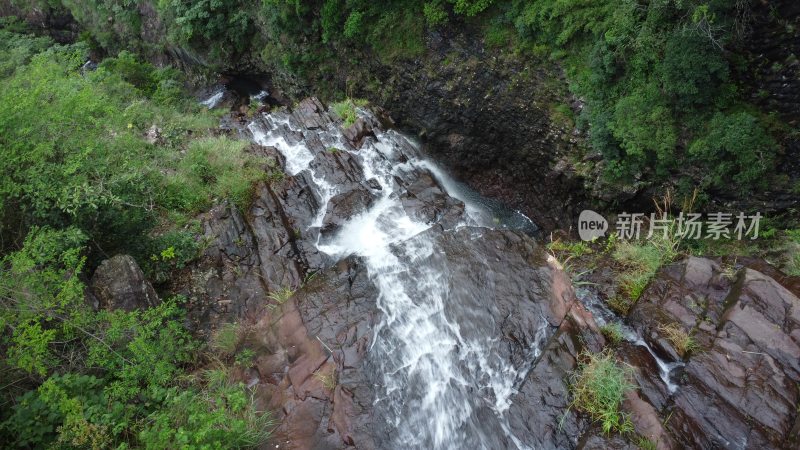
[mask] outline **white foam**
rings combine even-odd
[[[224,95],[224,90],[220,89],[205,100],[201,101],[200,103],[210,109],[216,107],[222,99]]]

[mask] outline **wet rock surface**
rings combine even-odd
[[[659,448],[790,448],[797,443],[800,366],[800,322],[797,280],[783,275],[758,261],[748,261],[736,272],[718,260],[691,258],[661,269],[626,320],[645,344],[625,341],[615,350],[620,362],[631,366],[638,389],[627,394],[623,407],[630,418],[636,435],[607,435],[583,413],[570,406],[569,378],[578,366],[582,351],[598,352],[606,345],[590,312],[577,302],[569,279],[530,237],[515,231],[456,226],[465,218],[465,205],[449,195],[429,170],[405,165],[416,150],[405,143],[382,156],[400,167],[393,186],[405,214],[431,227],[391,252],[401,260],[413,257],[402,248],[432,247],[402,275],[410,282],[425,279],[424,268],[436,267],[446,283],[449,301],[440,313],[459,326],[467,339],[473,335],[495,340],[490,354],[512,366],[516,374],[504,414],[496,415],[493,394],[475,393],[479,386],[465,387],[472,412],[465,418],[463,435],[487,448],[513,448],[520,445],[549,449],[635,448],[635,436],[646,437]],[[330,239],[350,220],[375,205],[382,187],[348,150],[330,151],[325,127],[340,126],[319,101],[309,100],[295,111],[284,111],[288,120],[304,128],[276,127],[284,143],[305,142],[311,152],[309,170],[258,185],[252,206],[244,213],[229,205],[220,205],[202,218],[207,246],[199,263],[191,269],[190,295],[198,323],[238,321],[247,329],[246,345],[257,353],[252,365],[239,371],[241,379],[251,387],[263,408],[273,411],[278,422],[271,444],[286,448],[393,448],[397,437],[380,397],[386,367],[369,353],[377,339],[387,339],[377,327],[385,313],[380,306],[380,290],[363,257],[329,257],[316,250],[319,237]],[[698,349],[683,351],[663,332],[666,324],[683,330],[697,341]],[[254,146],[247,150],[286,168],[286,161],[271,146]],[[313,187],[316,178],[336,186],[337,193],[324,200]],[[498,432],[486,435],[477,432],[488,424]],[[427,285],[421,283],[408,292],[423,292]],[[662,372],[664,363],[672,369],[666,378]],[[369,125],[380,130],[377,118]]]
[[[440,222],[446,227],[451,227],[457,224],[464,212],[464,203],[448,195],[430,173],[424,173],[412,181],[398,180],[398,183],[405,187],[405,192],[400,196],[404,208],[411,217],[429,224]]]
[[[95,272],[90,283],[92,293],[98,301],[100,307],[130,311],[156,306],[160,301],[154,289],[136,262],[134,258],[128,255],[118,255],[102,262]]]
[[[359,184],[351,190],[338,194],[329,200],[329,204],[325,215],[323,219],[321,233],[331,233],[336,231],[345,223],[350,219],[368,209],[375,201],[377,197],[369,187]]]
[[[254,330],[263,352],[257,359],[256,366],[261,395],[266,405],[275,412],[279,424],[275,432],[274,441],[283,444],[281,448],[343,448],[349,445],[365,448],[373,447],[371,406],[373,401],[372,385],[366,378],[362,367],[373,333],[372,329],[379,317],[375,302],[377,291],[357,258],[349,258],[340,262],[315,278],[285,303],[255,325]]]
[[[636,364],[637,357],[630,357],[639,373],[640,395],[664,417],[670,417],[666,427],[673,448],[790,448],[797,444],[798,405],[800,401],[798,387],[800,356],[800,300],[794,292],[774,278],[746,266],[736,270],[718,261],[690,256],[685,260],[663,269],[647,289],[629,317],[631,323],[663,359],[669,362],[680,361],[686,365],[671,374],[676,390],[670,395],[653,364]],[[680,351],[665,331],[665,326],[679,327],[697,343],[697,348],[687,352]]]
[[[343,135],[352,146],[357,149],[361,147],[367,137],[375,137],[370,124],[364,118],[360,117],[351,125],[343,130]]]
[[[306,142],[314,157],[309,164],[316,176],[340,188],[340,193],[329,199],[325,212],[308,170],[257,187],[253,205],[244,214],[231,205],[220,205],[202,218],[207,246],[199,263],[191,269],[193,291],[189,292],[198,322],[241,322],[247,331],[246,345],[258,353],[251,367],[241,370],[240,378],[252,388],[263,407],[275,412],[278,422],[273,441],[282,448],[390,448],[392,431],[376,406],[376,387],[382,383],[381,365],[369,356],[382,313],[377,303],[379,292],[360,257],[348,257],[335,262],[316,251],[317,233],[334,235],[346,221],[370,208],[381,185],[366,178],[364,169],[348,151],[327,151],[323,132],[326,126],[338,126],[317,101],[309,100],[289,114],[289,120],[304,126],[301,132],[282,128],[284,142]],[[450,297],[472,303],[449,305],[443,313],[464,326],[464,331],[496,340],[497,356],[518,370],[521,389],[512,400],[512,431],[545,446],[576,442],[559,429],[560,411],[567,399],[565,382],[552,374],[566,374],[574,365],[576,347],[565,357],[564,346],[585,338],[597,345],[598,336],[580,313],[568,278],[548,260],[540,246],[521,232],[475,228],[453,228],[464,218],[465,204],[449,196],[429,170],[410,166],[398,172],[394,182],[402,207],[409,216],[433,226],[411,242],[432,242],[436,249],[419,268],[432,264],[446,267]],[[472,421],[498,421],[486,401],[477,397]],[[254,146],[247,150],[285,167],[286,162],[268,146]],[[387,157],[403,165],[416,150],[404,144]],[[587,431],[587,421],[574,417],[574,430]],[[270,295],[283,289],[294,291],[286,300]],[[513,443],[492,437],[491,445],[509,447]],[[550,409],[542,413],[541,396],[550,398]],[[322,213],[321,231],[312,225]],[[577,337],[582,326],[589,330],[584,338]],[[530,426],[551,430],[544,436]],[[398,247],[397,257],[406,257]],[[376,119],[369,127],[380,127]]]

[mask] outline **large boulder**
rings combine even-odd
[[[90,282],[92,292],[98,300],[102,307],[132,311],[158,305],[160,301],[154,289],[136,262],[134,258],[128,255],[117,255],[102,262],[96,270]]]
[[[374,187],[370,187],[364,184],[356,184],[353,189],[347,191],[336,195],[329,200],[326,213],[323,219],[321,233],[331,233],[337,230],[345,223],[355,216],[365,211],[372,206],[377,198]]]
[[[361,148],[364,142],[367,137],[375,137],[375,135],[370,124],[363,118],[359,117],[353,124],[348,127],[343,129],[343,134],[345,138],[354,148],[359,149]]]
[[[402,205],[408,215],[415,219],[430,224],[439,223],[448,228],[454,226],[461,220],[465,210],[464,203],[448,195],[430,172],[425,171],[412,180],[398,178],[397,182],[406,189],[401,196]]]

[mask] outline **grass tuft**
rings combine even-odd
[[[366,100],[346,98],[345,100],[331,104],[330,107],[333,112],[343,121],[343,126],[348,127],[354,124],[358,118],[358,116],[356,108],[366,106],[367,102]]]
[[[330,370],[319,370],[314,373],[314,377],[320,381],[325,388],[331,391],[336,388],[337,382],[336,371],[334,367]]]
[[[657,448],[657,444],[650,439],[640,436],[636,440],[636,445],[642,450],[656,450]]]
[[[272,292],[268,295],[269,298],[279,304],[283,304],[287,300],[293,295],[295,291],[291,289],[287,288],[281,288],[280,290]]]
[[[667,324],[659,326],[658,329],[672,345],[682,358],[683,357],[690,353],[698,350],[699,346],[690,334],[689,334],[680,326],[676,324]]]
[[[575,408],[588,414],[592,420],[600,422],[602,428],[605,433],[616,431],[624,433],[632,431],[632,425],[629,419],[620,409],[626,392],[636,388],[630,381],[630,370],[626,367],[620,366],[616,361],[612,352],[605,351],[595,354],[584,352],[579,356],[579,367],[573,375],[571,387],[573,398],[569,408]]]
[[[586,254],[592,253],[592,250],[588,244],[584,241],[568,242],[560,240],[556,240],[547,244],[548,249],[552,252],[565,252],[571,257],[577,258]]]
[[[604,337],[613,345],[617,345],[622,342],[624,338],[622,328],[620,324],[616,323],[608,323],[599,328]]]
[[[624,297],[615,299],[608,304],[620,314],[626,315],[639,298],[651,280],[662,265],[671,261],[677,256],[676,243],[666,239],[652,239],[643,244],[639,244],[627,241],[618,242],[612,255],[615,260],[622,264],[624,270],[617,276]]]
[[[795,229],[793,230],[786,230],[785,235],[786,235],[785,240],[786,241],[785,248],[786,261],[783,268],[784,272],[791,276],[800,276],[800,229]]]
[[[234,355],[242,339],[242,330],[241,326],[235,323],[224,323],[213,335],[211,341],[211,348],[216,351],[226,356]]]

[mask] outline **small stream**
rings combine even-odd
[[[683,367],[684,363],[682,361],[668,362],[661,358],[657,354],[649,344],[630,327],[626,324],[613,312],[608,307],[605,302],[599,299],[596,293],[585,287],[580,287],[576,289],[576,296],[586,308],[590,311],[598,326],[602,326],[611,323],[615,323],[619,325],[622,331],[624,340],[636,346],[643,347],[648,351],[656,363],[659,369],[659,376],[670,394],[676,393],[677,387],[671,376],[673,370]]]

